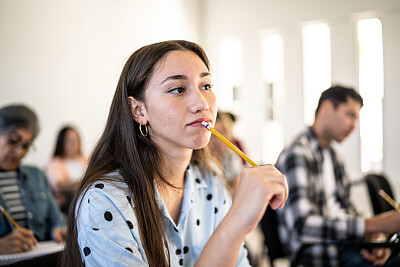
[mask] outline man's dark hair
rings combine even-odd
[[[321,94],[316,111],[315,110],[315,114],[316,116],[318,112],[323,101],[328,100],[332,102],[335,108],[337,108],[339,104],[347,102],[349,97],[360,103],[361,107],[363,106],[363,99],[359,93],[352,88],[343,87],[343,86],[336,85],[331,87],[327,89]]]

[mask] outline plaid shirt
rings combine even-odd
[[[364,219],[358,215],[354,207],[349,201],[349,181],[345,173],[343,164],[338,157],[332,147],[328,147],[333,163],[336,186],[334,195],[340,207],[346,211],[346,218],[328,218],[327,202],[324,190],[324,184],[322,174],[323,154],[317,138],[310,127],[300,135],[293,143],[280,154],[276,166],[286,176],[289,187],[289,197],[284,207],[278,210],[279,232],[281,240],[288,254],[293,257],[298,253],[301,246],[306,243],[322,242],[328,240],[340,240],[362,238],[365,226]],[[319,246],[315,245],[306,249],[299,255],[301,264],[305,266],[337,266],[337,248],[332,246]]]

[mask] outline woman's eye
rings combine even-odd
[[[185,92],[185,88],[183,87],[178,87],[171,89],[169,92],[176,94],[181,94]]]
[[[209,89],[210,91],[213,86],[212,84],[211,84],[206,84],[202,86],[201,89],[209,91]]]

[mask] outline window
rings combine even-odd
[[[361,150],[361,168],[363,172],[373,171],[378,172],[382,171],[383,145],[383,128],[382,101],[384,94],[383,67],[383,53],[382,26],[379,19],[373,18],[358,21],[357,25],[359,53],[359,91],[364,100],[364,105],[360,112],[360,128]]]
[[[331,86],[331,57],[330,34],[330,30],[329,26],[323,23],[304,26],[302,33],[303,43],[303,77],[304,99],[304,120],[305,124],[310,125],[314,120],[314,115],[321,92],[327,89]]]
[[[268,163],[274,163],[283,147],[284,143],[283,136],[283,129],[282,124],[279,119],[279,109],[283,106],[284,98],[284,62],[283,41],[280,35],[276,34],[267,34],[262,40],[262,74],[265,86],[264,88],[265,92],[264,95],[266,99],[265,112],[265,116],[266,120],[263,129],[263,162]]]
[[[243,50],[242,43],[238,38],[234,37],[226,37],[220,42],[219,48],[220,62],[221,62],[219,70],[220,77],[219,96],[218,100],[219,106],[222,110],[234,110],[234,103],[238,96],[238,90],[242,81],[243,73],[242,64]]]

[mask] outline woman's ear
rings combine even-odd
[[[140,124],[145,125],[147,124],[147,120],[145,117],[144,108],[145,110],[144,103],[141,101],[139,101],[130,96],[129,95],[128,100],[132,116],[135,121]]]

